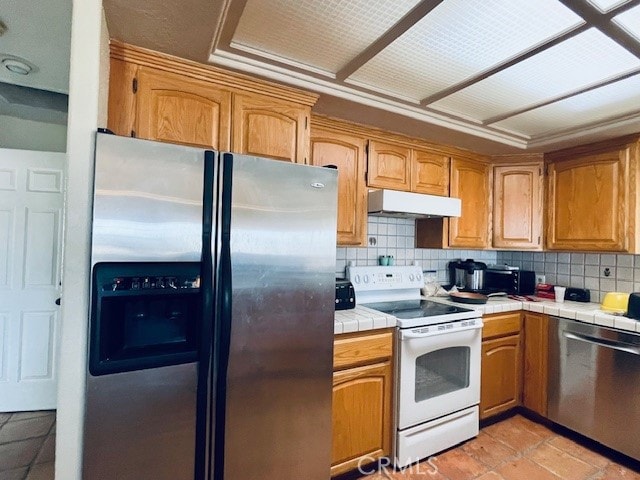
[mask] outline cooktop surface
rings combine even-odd
[[[452,322],[468,319],[481,317],[481,313],[475,310],[436,302],[428,300],[410,300],[379,302],[363,304],[363,306],[392,315],[398,319],[398,326],[401,328],[408,328]]]
[[[455,306],[435,302],[427,300],[406,300],[402,301],[396,301],[369,303],[363,306],[392,315],[400,319],[411,319],[415,318],[428,317],[465,312],[472,312],[472,310]]]

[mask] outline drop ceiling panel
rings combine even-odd
[[[577,25],[583,24],[582,19],[555,0],[453,0],[443,2],[427,16],[351,76],[349,81],[355,84],[413,99],[417,101],[490,68]]]
[[[628,3],[629,0],[587,0],[602,12],[607,12],[621,5]]]
[[[622,81],[617,82],[538,109],[518,115],[494,124],[493,126],[534,136],[557,133],[562,130],[577,128],[581,126],[607,121],[614,117],[640,113],[640,74]]]
[[[432,104],[433,108],[449,113],[482,120],[522,109],[586,87],[640,67],[640,60],[599,31],[593,28],[585,32],[501,72]]]
[[[376,40],[412,9],[420,1],[416,0],[351,0],[347,1],[335,0],[248,0],[232,41],[232,46],[236,48],[256,50],[286,63],[303,64],[325,72],[335,73],[349,61]]]
[[[615,17],[613,21],[622,27],[628,32],[639,40],[640,40],[640,5],[639,5]]]

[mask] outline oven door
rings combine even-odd
[[[482,321],[476,325],[440,331],[431,327],[427,328],[405,329],[399,331],[398,400],[398,429],[404,429],[463,409],[478,404],[480,399],[480,374]]]

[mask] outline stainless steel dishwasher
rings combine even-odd
[[[560,318],[552,318],[549,324],[549,354],[548,415],[551,420],[640,461],[640,334],[617,330]]]

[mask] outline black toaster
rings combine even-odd
[[[335,300],[335,310],[344,310],[351,309],[355,308],[355,291],[351,282],[346,279],[340,278],[336,279]]]

